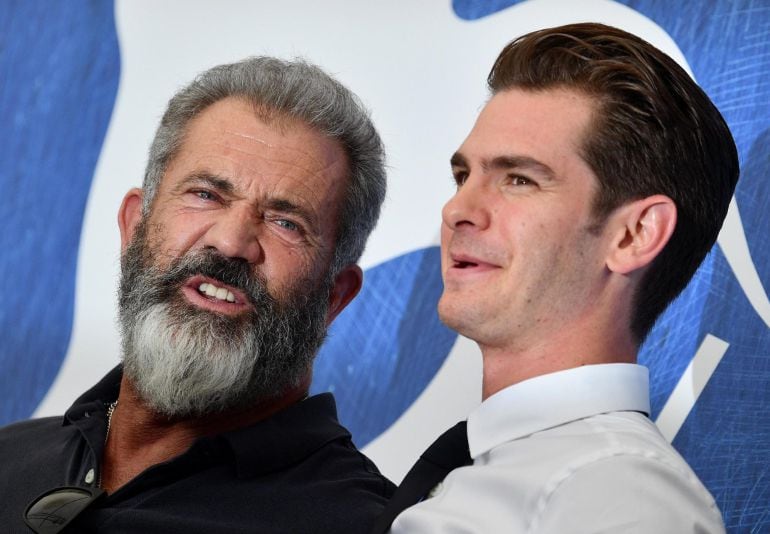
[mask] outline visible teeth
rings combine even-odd
[[[232,292],[224,288],[219,288],[209,283],[203,282],[198,288],[199,292],[208,296],[214,298],[218,300],[224,300],[233,303],[235,302],[235,298]]]

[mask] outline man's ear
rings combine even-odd
[[[121,252],[124,252],[133,238],[136,228],[142,217],[142,212],[143,190],[139,188],[132,188],[125,195],[118,212],[118,223],[121,239]]]
[[[329,308],[327,314],[327,326],[331,324],[340,312],[348,305],[361,289],[363,280],[363,273],[359,266],[354,264],[346,266],[335,276],[334,285],[331,292],[329,302]]]
[[[663,195],[653,195],[624,205],[611,216],[615,229],[610,251],[607,258],[607,266],[611,271],[622,274],[627,274],[651,264],[668,242],[674,231],[677,219],[677,209],[672,199]]]

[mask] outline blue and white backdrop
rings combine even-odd
[[[115,298],[119,251],[116,213],[124,191],[140,183],[148,145],[167,98],[204,68],[250,55],[302,56],[324,67],[360,95],[371,109],[389,150],[390,188],[384,214],[362,261],[366,278],[363,293],[338,319],[317,361],[313,389],[335,391],[342,420],[389,477],[399,480],[420,451],[441,431],[463,417],[480,401],[480,358],[473,344],[442,327],[434,308],[441,289],[437,246],[441,206],[454,192],[447,159],[465,137],[486,97],[484,79],[496,54],[510,39],[535,28],[585,20],[601,21],[630,30],[658,45],[688,69],[724,113],[738,144],[743,174],[720,240],[684,294],[666,314],[642,350],[641,361],[651,368],[653,417],[715,495],[731,532],[770,532],[770,312],[770,244],[767,239],[770,196],[770,4],[767,0],[615,1],[435,0],[416,2],[299,1],[84,1],[4,0],[0,6],[0,325],[5,340],[0,348],[0,424],[30,417],[62,413],[74,398],[118,362]]]

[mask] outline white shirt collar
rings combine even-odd
[[[510,386],[489,397],[469,415],[467,426],[470,452],[474,459],[503,443],[572,421],[598,414],[616,411],[636,411],[650,414],[648,368],[635,364],[617,363],[588,365],[535,377]]]

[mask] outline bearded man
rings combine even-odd
[[[260,57],[208,70],[172,98],[152,144],[143,188],[127,192],[118,214],[123,254],[119,299],[123,363],[75,402],[63,417],[17,423],[0,431],[2,498],[0,521],[6,532],[145,532],[365,532],[393,490],[392,486],[354,446],[349,432],[338,423],[332,395],[308,396],[313,360],[328,326],[359,291],[363,275],[356,263],[377,220],[385,191],[384,153],[378,134],[356,96],[313,65]]]

